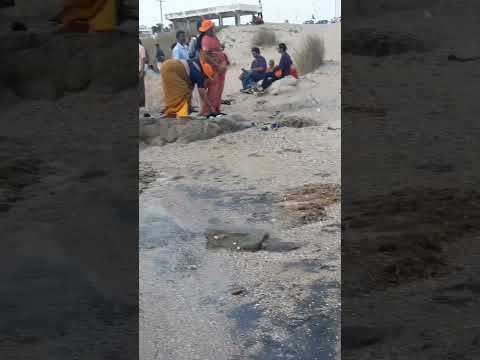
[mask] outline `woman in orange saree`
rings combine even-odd
[[[219,114],[221,113],[221,105],[223,92],[225,83],[225,79],[228,63],[228,59],[222,50],[221,44],[219,40],[215,35],[214,28],[214,24],[211,20],[202,21],[202,26],[198,29],[202,34],[199,39],[201,48],[200,54],[200,58],[204,72],[209,78],[206,83],[207,95],[213,108],[214,113]],[[201,115],[205,116],[209,116],[209,108],[203,103]]]

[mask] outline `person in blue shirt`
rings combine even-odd
[[[292,61],[290,56],[287,52],[287,47],[284,43],[280,43],[277,49],[281,56],[279,64],[275,66],[272,72],[266,73],[263,81],[261,86],[263,90],[267,89],[274,82],[286,76],[290,75],[291,70],[292,66]]]
[[[251,49],[251,53],[254,59],[251,64],[250,70],[242,69],[242,74],[240,75],[240,79],[242,82],[243,89],[241,90],[246,90],[252,87],[256,83],[261,80],[264,79],[267,67],[266,59],[260,55],[260,50],[258,47],[254,47]]]
[[[186,35],[185,31],[181,30],[179,30],[176,34],[177,43],[176,44],[172,51],[172,57],[173,59],[182,60],[188,60],[189,58],[189,47],[186,40]]]

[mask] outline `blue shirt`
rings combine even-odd
[[[278,67],[282,70],[282,77],[288,76],[290,74],[290,70],[292,65],[292,61],[289,55],[286,52],[282,54]]]
[[[259,68],[263,68],[263,70],[261,71],[252,71],[251,78],[256,82],[263,79],[266,71],[267,65],[266,61],[264,57],[259,55],[260,56],[255,57],[251,65],[251,69]]]
[[[172,57],[173,59],[182,60],[188,60],[189,56],[189,48],[187,44],[183,45],[177,42],[177,43],[173,50],[172,51]]]

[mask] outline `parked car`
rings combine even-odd
[[[330,22],[327,20],[320,20],[315,24],[327,24]]]

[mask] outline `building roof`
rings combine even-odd
[[[220,6],[200,9],[194,10],[190,10],[179,12],[174,13],[166,14],[166,19],[170,21],[180,19],[193,19],[203,17],[206,19],[213,18],[220,14],[224,16],[234,16],[235,13],[239,13],[245,15],[260,13],[261,9],[258,5],[242,4],[234,4],[232,5]]]

